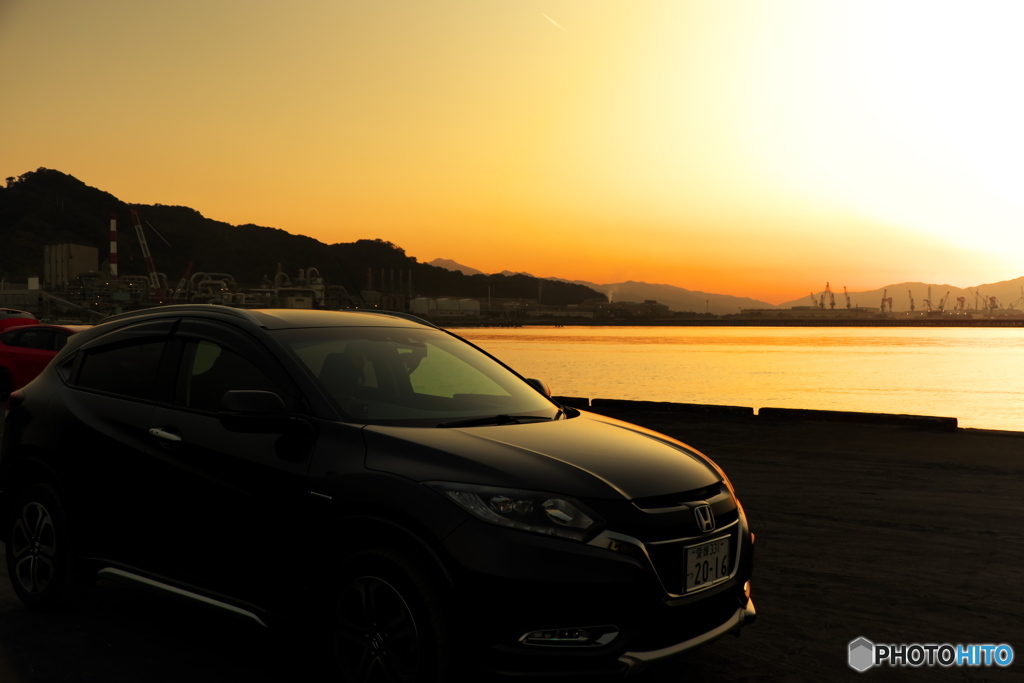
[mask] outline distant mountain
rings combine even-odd
[[[751,308],[774,308],[773,304],[747,298],[693,291],[670,285],[631,281],[609,284],[599,284],[583,281],[571,281],[555,277],[546,279],[558,282],[571,282],[605,294],[612,301],[640,303],[647,300],[655,300],[675,311],[702,313],[708,312],[719,315],[737,313],[742,309]],[[464,269],[480,272],[447,259],[435,259],[431,264],[458,270]],[[506,270],[499,274],[508,276],[515,275],[535,277],[527,273],[516,273]]]
[[[423,263],[407,255],[401,247],[380,239],[358,239],[354,242],[330,244],[275,228],[252,225],[233,225],[207,218],[191,207],[130,204],[59,171],[43,168],[7,179],[6,187],[0,187],[0,277],[10,285],[43,274],[43,246],[66,243],[97,247],[101,263],[108,258],[110,215],[117,215],[119,271],[123,275],[146,275],[147,269],[131,220],[130,209],[136,209],[146,230],[153,262],[175,285],[191,262],[194,272],[229,273],[242,286],[258,288],[265,276],[273,277],[278,268],[292,277],[301,269],[315,268],[329,285],[343,286],[351,296],[367,289],[398,296],[413,294],[434,297],[484,297],[488,295],[536,300],[539,280],[528,276],[468,275]],[[603,295],[580,284],[543,282],[544,302],[554,305],[576,304]]]
[[[485,275],[482,271],[462,265],[450,259],[437,258],[426,263],[429,265],[446,269],[450,271],[455,271],[463,273],[465,275]]]
[[[581,281],[573,281],[601,292],[608,296],[611,301],[625,301],[642,302],[646,300],[655,300],[659,303],[668,305],[673,311],[703,313],[708,312],[719,315],[739,313],[741,309],[755,308],[766,309],[776,308],[772,304],[748,298],[694,291],[670,285],[631,281],[609,284],[597,284]]]
[[[1016,310],[1024,310],[1024,276],[1012,280],[980,285],[969,288],[960,288],[946,284],[930,284],[918,282],[906,282],[888,285],[879,289],[848,293],[853,307],[880,308],[883,296],[892,299],[892,311],[897,312],[910,311],[911,294],[916,312],[928,310],[925,300],[929,298],[929,287],[931,291],[931,306],[936,310],[945,296],[944,310],[951,311],[959,305],[958,298],[962,297],[964,309],[990,308],[991,297],[996,297],[997,308],[1004,309],[1011,307]],[[810,292],[806,297],[780,304],[779,308],[812,305]],[[841,290],[834,294],[837,308],[845,308],[846,303]],[[819,302],[822,292],[814,292]]]

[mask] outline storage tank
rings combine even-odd
[[[436,300],[425,297],[418,297],[411,300],[411,312],[416,315],[428,315],[437,308]]]
[[[459,301],[459,310],[470,313],[470,314],[479,315],[481,309],[479,300],[475,299],[464,298]]]
[[[459,300],[452,298],[437,298],[437,310],[442,311],[455,311],[459,310]]]

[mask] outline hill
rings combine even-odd
[[[655,300],[675,311],[723,315],[739,313],[740,309],[757,308],[775,308],[772,304],[748,298],[689,290],[672,285],[630,281],[608,284],[597,284],[581,281],[575,282],[608,295],[610,301],[625,301],[642,302],[646,300]]]
[[[466,266],[460,264],[451,259],[437,258],[427,262],[430,265],[446,269],[452,271],[457,271],[469,276],[476,275],[485,275],[482,271]],[[507,275],[510,273],[502,273]]]
[[[736,313],[745,308],[775,308],[772,304],[748,298],[689,290],[671,285],[631,281],[607,284],[599,284],[583,281],[570,281],[558,278],[546,278],[554,282],[572,282],[602,293],[608,297],[609,301],[630,301],[640,303],[647,300],[654,300],[666,305],[673,311],[701,313],[710,313],[719,315]],[[429,263],[461,272],[481,273],[481,271],[458,263],[450,259],[437,258]],[[527,273],[516,273],[506,270],[500,273],[507,276],[516,275],[534,276]]]
[[[482,297],[486,296],[537,299],[538,279],[527,276],[468,275],[417,261],[397,245],[378,239],[358,239],[352,242],[330,244],[275,228],[253,225],[233,225],[205,217],[192,207],[130,204],[59,171],[42,168],[8,180],[0,195],[0,277],[8,282],[25,282],[28,277],[42,275],[43,247],[49,244],[71,243],[97,247],[102,261],[109,252],[109,223],[111,213],[118,217],[119,272],[125,275],[146,275],[146,267],[131,221],[129,210],[136,209],[145,226],[152,257],[158,270],[167,274],[168,281],[176,283],[191,261],[196,272],[229,273],[243,286],[258,287],[265,276],[273,276],[278,268],[292,276],[300,269],[316,268],[329,284],[342,286],[351,294],[368,288],[372,273],[373,289],[407,295],[411,275],[413,294],[425,296]],[[603,295],[580,284],[544,282],[543,303],[553,305],[575,304]]]

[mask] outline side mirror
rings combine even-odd
[[[281,397],[274,392],[255,390],[232,390],[225,393],[222,399],[218,416],[223,426],[230,431],[256,433],[277,433],[285,431],[288,421],[287,409]]]
[[[543,380],[534,378],[529,378],[525,380],[541,393],[550,398],[552,394],[551,390],[547,383]]]

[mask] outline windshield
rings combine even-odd
[[[519,377],[469,344],[440,330],[411,328],[334,327],[326,328],[280,330],[274,333],[298,358],[347,419],[364,423],[430,426],[472,418],[495,416],[554,419],[559,409]]]

